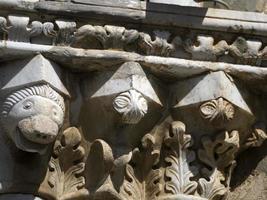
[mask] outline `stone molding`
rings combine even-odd
[[[0,18],[0,99],[1,116],[0,147],[0,159],[5,160],[0,167],[0,198],[12,198],[12,194],[19,193],[26,198],[41,198],[49,200],[100,200],[105,199],[128,200],[168,200],[172,199],[191,200],[218,200],[227,199],[231,189],[231,182],[239,155],[250,148],[260,147],[267,138],[265,127],[267,122],[265,104],[267,72],[266,65],[266,33],[265,28],[258,28],[267,21],[266,16],[254,15],[259,17],[258,21],[233,11],[221,11],[230,15],[224,18],[215,9],[213,14],[207,12],[204,19],[202,8],[180,8],[164,5],[161,11],[149,4],[143,2],[125,7],[116,5],[112,7],[117,18],[129,10],[136,14],[153,12],[153,16],[180,15],[180,21],[172,27],[165,26],[159,27],[163,22],[140,21],[140,26],[133,26],[134,18],[130,23],[123,26],[102,18],[98,22],[85,20],[78,16],[75,21],[66,17],[73,12],[81,12],[82,6],[88,12],[94,12],[88,8],[98,6],[95,0],[89,5],[81,5],[78,0],[64,2],[40,1],[24,2],[14,0],[0,2],[1,9],[5,11]],[[179,22],[190,17],[194,18],[191,29],[187,32]],[[229,25],[231,20],[243,27],[221,33],[219,31]],[[210,34],[203,30],[213,20],[228,23],[208,28]],[[112,4],[98,5],[106,13]],[[259,27],[252,32],[248,27],[254,23]],[[62,8],[74,6],[67,15]],[[200,17],[203,21],[202,25],[194,26]],[[34,13],[38,7],[41,14],[37,17]],[[199,11],[189,16],[188,12],[193,10]],[[61,8],[56,18],[54,11]],[[13,199],[21,197],[14,195]],[[121,14],[116,13],[119,9]]]
[[[168,31],[153,30],[151,34],[132,29],[128,29],[124,27],[108,25],[104,26],[99,26],[85,25],[80,27],[76,27],[76,21],[57,20],[54,22],[46,22],[34,21],[30,22],[30,18],[26,17],[10,15],[8,18],[0,17],[0,29],[2,32],[2,40],[21,42],[29,42],[34,44],[43,43],[52,46],[70,46],[75,48],[92,49],[101,49],[105,50],[112,49],[138,53],[142,55],[149,55],[169,57],[217,62],[222,62],[262,66],[262,61],[266,61],[266,49],[260,40],[250,39],[246,39],[242,37],[237,37],[233,42],[229,42],[223,39],[215,43],[213,35],[202,34],[190,37],[172,33]],[[58,31],[54,30],[57,26]],[[21,34],[15,34],[19,32]]]

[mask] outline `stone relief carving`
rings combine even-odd
[[[200,112],[203,118],[214,124],[223,123],[231,120],[234,118],[234,114],[235,112],[234,107],[231,103],[227,101],[222,98],[218,98],[220,99],[213,100],[205,103],[200,106]]]
[[[198,168],[192,165],[196,158],[195,152],[191,151],[189,148],[193,145],[193,141],[191,136],[185,133],[186,129],[185,125],[181,122],[177,121],[176,122],[172,122],[168,136],[164,139],[164,143],[171,149],[167,154],[164,161],[168,164],[165,170],[165,175],[167,179],[165,186],[165,193],[172,195],[177,197],[175,198],[186,198],[185,196],[189,196],[187,198],[194,198],[190,195],[194,195],[197,189],[197,182],[192,179],[198,172]]]
[[[31,152],[45,153],[49,145],[55,141],[61,127],[62,127],[65,113],[65,105],[63,95],[68,93],[59,78],[59,74],[56,73],[58,66],[50,62],[40,55],[38,55],[33,58],[15,62],[10,65],[2,66],[1,85],[1,90],[2,94],[1,99],[1,126],[5,134],[9,136],[18,148],[24,151]],[[31,73],[36,73],[29,77],[27,75]],[[11,74],[15,72],[15,76]],[[53,84],[53,88],[49,86]]]
[[[59,131],[59,130],[63,124],[63,119],[65,110],[64,99],[55,91],[47,85],[40,85],[38,86],[28,87],[14,92],[7,97],[2,105],[1,120],[1,124],[5,131],[11,138],[13,140],[17,147],[25,151],[32,152],[44,153],[47,147],[47,144],[54,142]]]
[[[185,39],[178,35],[173,36],[170,32],[154,30],[153,34],[149,34],[142,32],[138,32],[135,30],[128,30],[123,27],[105,26],[105,27],[86,25],[77,30],[74,37],[75,37],[73,45],[75,47],[90,48],[111,49],[118,49],[127,51],[134,49],[142,54],[175,57],[181,56],[180,50],[184,54],[189,53],[190,55],[186,57],[198,60],[221,61],[225,60],[242,64],[247,64],[260,65],[262,59],[265,59],[266,49],[262,47],[262,42],[257,40],[247,40],[239,36],[232,44],[224,40],[219,41],[215,44],[213,37],[208,35],[200,35],[195,38],[191,37]],[[137,47],[132,45],[137,43]],[[115,38],[115,33],[118,36]],[[89,41],[95,41],[92,43]]]
[[[42,78],[46,83],[14,90],[17,77],[5,84],[4,90],[12,90],[3,102],[2,115],[2,124],[6,131],[19,149],[28,152],[45,153],[49,144],[55,142],[52,153],[49,158],[46,175],[41,183],[36,194],[42,198],[67,200],[68,199],[166,199],[178,199],[214,200],[226,198],[229,191],[231,177],[236,164],[235,160],[239,153],[250,147],[260,146],[267,137],[263,127],[259,123],[253,127],[254,117],[246,101],[242,95],[243,91],[237,88],[237,84],[232,77],[223,72],[214,72],[182,81],[173,84],[170,97],[174,99],[172,106],[174,110],[173,117],[164,116],[159,122],[153,125],[153,130],[143,135],[141,141],[137,140],[131,144],[127,143],[127,151],[121,149],[106,137],[98,138],[101,134],[91,140],[87,140],[88,134],[73,127],[65,129],[62,135],[57,136],[62,125],[65,109],[65,103],[61,95],[68,92],[55,82],[53,87],[62,89],[56,90],[49,85],[52,81],[42,74]],[[147,76],[140,64],[135,62],[127,62],[115,70],[106,74],[107,81],[103,84],[97,75],[85,81],[84,99],[105,99],[104,107],[108,104],[119,116],[123,127],[137,126],[152,110],[166,104],[161,99],[159,85],[154,83],[155,78]],[[192,127],[190,118],[185,118],[186,124],[173,118],[178,109],[192,107],[201,119],[210,122],[212,129],[198,129],[197,124]],[[21,69],[38,71],[37,62],[45,63],[38,68],[48,70],[57,67],[40,55],[26,61],[26,65],[22,65]],[[237,119],[247,119],[247,126],[245,130]],[[113,84],[120,85],[120,89],[108,90]],[[120,138],[121,144],[128,138]],[[31,81],[41,79],[35,76]],[[120,129],[112,127],[118,133]],[[190,131],[186,132],[186,125]],[[232,120],[234,125],[230,125]],[[122,151],[118,155],[117,151]],[[91,91],[95,91],[92,95]]]
[[[85,25],[84,21],[74,21],[58,18],[50,22],[45,18],[31,17],[16,15],[9,15],[0,18],[0,36],[9,50],[8,42],[22,47],[24,51],[32,51],[34,57],[15,56],[11,58],[0,58],[0,92],[1,112],[0,159],[6,162],[0,165],[0,194],[10,194],[1,198],[21,198],[11,194],[19,193],[26,198],[61,200],[86,199],[146,200],[150,199],[169,200],[173,199],[190,200],[221,200],[229,198],[231,180],[236,166],[238,156],[247,149],[261,146],[267,138],[265,127],[266,122],[264,98],[259,95],[263,90],[259,90],[253,81],[255,77],[264,85],[264,68],[259,67],[254,71],[255,66],[246,66],[246,71],[237,67],[235,73],[227,73],[233,68],[225,62],[241,64],[261,65],[265,58],[266,50],[262,41],[234,35],[231,39],[222,39],[217,34],[185,34],[181,32],[152,28],[136,30],[114,25]],[[183,71],[173,58],[186,58],[180,60],[186,66],[188,71]],[[251,81],[251,88],[239,78],[248,76]],[[194,62],[199,68],[192,66],[188,59],[208,61],[213,62]],[[49,52],[33,50],[31,46],[37,45],[41,49],[49,48]],[[205,70],[200,70],[204,64],[209,64]],[[82,67],[76,68],[82,58]],[[154,73],[165,71],[167,67],[169,73]],[[172,71],[179,71],[179,76]]]
[[[64,45],[77,48],[92,49],[110,49],[128,51],[130,52],[135,51],[141,54],[183,58],[197,60],[226,62],[230,62],[240,64],[261,65],[263,60],[265,60],[266,49],[262,41],[253,39],[246,39],[240,36],[233,42],[222,39],[215,43],[213,35],[201,34],[184,37],[170,31],[154,30],[150,33],[143,32],[125,27],[108,25],[102,26],[85,25],[78,27],[75,21],[59,20],[51,22],[30,21],[30,17],[10,15],[7,19],[3,17],[0,18],[0,25],[2,34],[2,39],[7,39],[10,41],[14,41],[38,43],[44,43],[48,45]],[[21,34],[15,34],[19,32]]]
[[[56,200],[79,199],[84,199],[89,196],[88,190],[85,189],[85,180],[84,176],[85,164],[84,162],[85,152],[84,148],[80,144],[82,139],[79,131],[76,128],[73,127],[66,129],[63,133],[61,140],[57,140],[54,146],[52,156],[49,162],[49,164],[46,177],[46,181],[42,187],[41,185],[41,192],[50,199],[51,198]]]
[[[179,121],[175,121],[168,119],[160,125],[164,127],[159,134],[166,133],[166,135],[161,135],[161,139],[157,137],[153,131],[142,138],[142,146],[133,150],[130,159],[126,159],[123,165],[125,170],[122,183],[118,190],[114,188],[114,184],[112,177],[116,175],[116,161],[110,151],[110,146],[103,141],[98,140],[93,143],[93,148],[88,161],[94,160],[100,163],[102,158],[104,162],[103,170],[100,170],[102,174],[90,175],[93,177],[98,176],[97,181],[92,182],[90,187],[99,187],[95,192],[92,199],[174,199],[191,199],[202,200],[206,199],[211,200],[226,197],[229,189],[229,184],[232,172],[235,165],[235,159],[240,149],[239,131],[223,131],[218,133],[214,139],[209,136],[202,137],[202,148],[195,150],[192,148],[194,144],[191,135],[185,133],[185,124]]]
[[[122,120],[124,123],[133,124],[138,123],[144,116],[147,113],[148,107],[146,99],[142,96],[143,95],[135,90],[130,90],[128,91],[120,94],[115,98],[113,102],[113,106],[116,111],[122,115]]]

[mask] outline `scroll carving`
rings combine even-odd
[[[117,49],[127,51],[134,50],[142,54],[175,57],[177,57],[179,51],[186,55],[188,52],[191,58],[197,60],[220,61],[226,60],[242,64],[260,65],[262,60],[265,59],[266,48],[262,48],[262,42],[257,40],[246,40],[245,38],[239,37],[232,43],[222,40],[215,44],[213,37],[208,35],[199,35],[195,38],[190,37],[184,40],[180,35],[173,36],[170,32],[157,30],[153,31],[153,34],[148,34],[143,32],[139,32],[135,30],[128,30],[123,27],[107,26],[103,27],[97,26],[85,25],[77,30],[73,46],[75,47],[109,49]]]
[[[207,13],[208,22],[201,29],[189,30],[185,27],[158,27],[150,23],[150,17],[146,18],[143,26],[130,23],[123,26],[108,25],[103,21],[97,19],[98,25],[89,24],[84,20],[73,21],[65,19],[55,19],[49,11],[41,17],[11,14],[7,10],[0,19],[0,102],[1,110],[0,159],[7,163],[0,166],[0,200],[2,193],[15,193],[28,194],[49,200],[184,200],[227,200],[231,187],[231,179],[240,154],[251,147],[260,147],[267,138],[266,130],[265,95],[267,71],[264,67],[267,49],[264,39],[259,40],[266,30],[258,30],[257,35],[249,35],[247,27],[245,36],[230,34],[223,37],[220,28],[208,34],[204,27],[212,26],[211,20],[214,13]],[[36,1],[38,9],[61,3]],[[176,9],[164,14],[171,17],[178,14]],[[86,3],[74,5],[83,8],[95,7]],[[241,22],[247,25],[257,24],[246,18]],[[142,6],[141,9],[126,8],[135,12],[145,13]],[[199,14],[194,14],[185,18],[200,18]],[[73,5],[71,0],[62,0],[67,2],[64,6]],[[159,14],[152,6],[148,12]],[[58,15],[71,14],[66,10]],[[244,80],[251,81],[246,88]],[[71,91],[66,90],[64,82]],[[114,6],[118,11],[123,8]],[[233,21],[231,17],[225,21]],[[137,27],[136,30],[128,27]]]
[[[31,42],[32,38],[41,37],[43,36],[48,38],[46,39],[52,39],[49,44],[53,45],[58,39],[57,43],[60,44],[62,43],[67,44],[71,43],[71,37],[76,29],[76,23],[72,22],[56,21],[55,23],[51,22],[30,21],[29,17],[23,16],[9,16],[7,21],[7,19],[3,17],[0,17],[0,31],[6,33],[8,40],[12,41],[23,42]],[[59,28],[59,33],[54,29],[57,25]],[[2,38],[5,39],[7,38]]]
[[[150,33],[145,32],[132,29],[128,29],[125,27],[109,25],[103,26],[83,25],[78,28],[76,22],[64,20],[58,20],[54,22],[50,22],[30,21],[29,17],[21,16],[9,16],[8,20],[2,16],[0,19],[0,29],[7,37],[9,41],[26,42],[34,42],[31,38],[38,37],[46,37],[49,45],[65,45],[77,48],[92,49],[109,49],[132,52],[134,51],[141,54],[148,55],[152,55],[168,57],[188,58],[196,60],[227,62],[237,63],[238,64],[261,65],[262,61],[266,59],[266,49],[261,40],[247,39],[240,36],[233,43],[222,39],[215,43],[214,37],[210,35],[199,34],[196,36],[185,37],[181,35],[174,34],[170,31],[154,30]],[[21,34],[15,35],[20,30]]]
[[[107,26],[103,26],[105,27],[99,26],[86,25],[81,27],[80,27],[75,34],[75,40],[73,46],[76,47],[88,48],[109,49],[107,48],[118,49],[123,50],[127,48],[127,45],[130,45],[134,43],[139,38],[139,34],[138,31],[134,30],[127,30],[127,29],[123,27]]]

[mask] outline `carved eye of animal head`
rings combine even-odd
[[[64,105],[64,99],[57,93],[53,89],[46,85],[41,85],[28,88],[17,91],[10,95],[3,104],[2,109],[2,113],[1,119],[2,125],[7,133],[14,142],[19,149],[30,152],[36,152],[43,153],[46,149],[48,144],[52,143],[55,140],[59,130],[63,123],[64,113],[65,108]]]
[[[29,101],[26,101],[23,106],[23,109],[28,110],[30,110],[33,106],[33,102]]]

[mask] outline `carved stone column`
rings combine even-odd
[[[264,14],[220,9],[204,8],[200,1],[181,1],[178,7],[172,2],[151,1],[125,0],[121,1],[71,0],[56,1],[36,0],[0,0],[0,157],[0,200],[143,200],[247,200],[266,199],[267,172],[266,167],[266,111],[267,73],[266,52],[267,18]],[[229,6],[220,1],[224,8]]]

